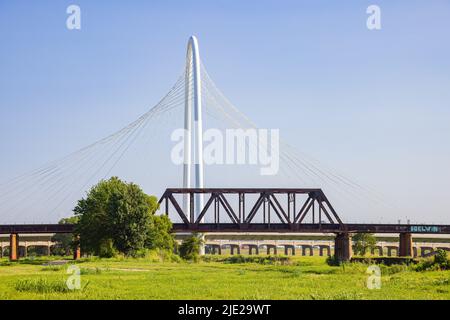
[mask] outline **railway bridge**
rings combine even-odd
[[[177,188],[166,190],[159,201],[159,211],[169,216],[173,222],[173,233],[224,233],[228,232],[239,233],[304,233],[335,234],[334,245],[334,254],[337,259],[344,261],[349,260],[352,255],[352,244],[351,235],[355,233],[399,234],[399,244],[396,250],[399,256],[417,256],[417,250],[413,245],[413,234],[450,234],[450,225],[381,224],[356,224],[343,222],[321,189],[265,188]],[[68,224],[17,224],[15,225],[0,225],[0,234],[9,234],[9,256],[11,260],[18,260],[19,234],[66,233],[74,233],[74,225]],[[207,198],[206,203],[199,208],[194,200],[199,193]],[[266,242],[265,246],[266,252],[277,252],[277,247]],[[180,203],[180,199],[190,199],[187,212]],[[295,244],[284,247],[286,253],[295,253]],[[248,243],[249,250],[258,252],[262,248]],[[74,259],[80,258],[80,248],[76,247],[74,251]],[[240,252],[240,246],[234,245],[232,251]],[[330,254],[331,248],[324,248],[320,250]],[[222,250],[215,245],[216,252]],[[306,248],[301,250],[306,253]]]

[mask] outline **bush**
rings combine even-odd
[[[449,260],[447,256],[447,252],[446,251],[442,249],[438,249],[434,257],[434,264],[435,264],[443,268],[443,269],[447,269],[449,266]]]
[[[177,255],[170,251],[162,249],[146,249],[138,251],[135,253],[134,258],[143,258],[152,262],[181,262],[181,258]]]
[[[404,264],[393,265],[387,266],[383,264],[380,264],[379,266],[381,270],[382,275],[390,275],[403,272],[409,270],[409,266]]]
[[[330,266],[339,266],[341,264],[341,260],[340,262],[338,258],[333,255],[334,256],[328,256],[326,260],[326,263]]]
[[[423,260],[417,264],[414,268],[415,271],[420,271],[418,272],[427,271],[446,270],[450,270],[450,262],[448,258],[447,253],[445,250],[440,249],[439,248],[435,254],[433,259],[429,258],[430,259]]]
[[[366,264],[383,264],[387,266],[398,265],[408,265],[416,263],[416,260],[412,258],[408,257],[352,257],[350,261],[350,262],[354,263],[354,262]]]
[[[182,258],[186,260],[197,262],[199,261],[200,251],[202,244],[203,246],[203,241],[199,234],[193,234],[193,235],[185,239],[179,247],[179,253],[181,257]]]

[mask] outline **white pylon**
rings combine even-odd
[[[185,119],[184,123],[185,127],[184,152],[183,181],[183,188],[191,188],[191,176],[192,154],[191,148],[192,130],[192,100],[194,105],[195,143],[195,188],[203,188],[203,142],[202,115],[201,85],[200,64],[200,60],[197,37],[191,36],[188,43],[186,61],[185,88]],[[195,217],[198,217],[203,206],[204,200],[203,194],[197,194],[195,198]],[[184,195],[183,203],[185,212],[189,214],[190,202],[189,195]],[[191,85],[190,79],[191,73],[193,76],[193,81]]]

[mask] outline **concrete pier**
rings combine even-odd
[[[399,245],[399,256],[402,257],[413,257],[414,255],[413,249],[412,234],[410,233],[402,233],[400,234]]]
[[[348,261],[351,259],[352,255],[352,246],[351,235],[348,233],[339,233],[336,235],[335,242],[335,258],[340,261]]]
[[[10,261],[17,261],[19,257],[19,235],[15,233],[11,233],[13,234],[10,234]]]

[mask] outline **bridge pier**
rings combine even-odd
[[[78,245],[76,245],[74,249],[73,258],[75,260],[79,260],[81,257],[81,253],[80,246]]]
[[[233,255],[235,254],[235,249],[237,252],[237,254],[240,254],[240,246],[237,244],[230,244],[230,254]]]
[[[10,256],[9,254],[10,261],[17,261],[19,257],[19,235],[15,233],[11,233],[13,234],[10,234]]]
[[[222,254],[221,247],[219,244],[207,244],[204,246],[209,248],[209,253],[215,255],[217,254],[220,255]]]
[[[73,257],[74,260],[79,260],[81,257],[80,241],[80,237],[76,235],[74,243],[75,244],[74,248]]]
[[[371,254],[374,255],[375,255],[375,251],[378,251],[378,256],[383,256],[384,254],[383,246],[379,245],[377,245],[371,249]]]
[[[413,249],[412,234],[410,233],[402,233],[400,234],[399,245],[399,256],[402,257],[413,257],[414,255]]]
[[[351,235],[348,233],[339,233],[336,235],[335,242],[335,251],[334,255],[337,260],[340,261],[348,261],[351,259],[352,255],[352,244]]]
[[[324,250],[328,251],[327,252],[327,256],[331,256],[331,247],[328,245],[319,245],[319,256],[323,256],[324,254]]]
[[[295,245],[284,245],[284,253],[285,255],[289,255],[289,249],[291,249],[291,255],[294,256],[295,256],[296,252],[295,247]]]
[[[203,256],[204,254],[205,256],[205,234],[202,233],[197,235],[200,237],[201,241],[200,247],[199,254]]]
[[[314,252],[313,247],[312,245],[301,245],[302,251],[302,256],[306,256],[306,250],[309,249],[309,256],[313,256]]]
[[[254,251],[256,255],[259,255],[259,249],[258,245],[254,244],[247,244],[249,255],[253,255],[254,254],[253,251]]]
[[[386,246],[387,250],[387,254],[389,258],[390,257],[392,256],[392,251],[395,250],[397,254],[398,257],[399,253],[399,248],[396,246]]]
[[[268,244],[264,245],[266,246],[266,251],[267,255],[271,255],[270,254],[271,249],[273,249],[274,254],[277,255],[277,246],[272,244]]]

